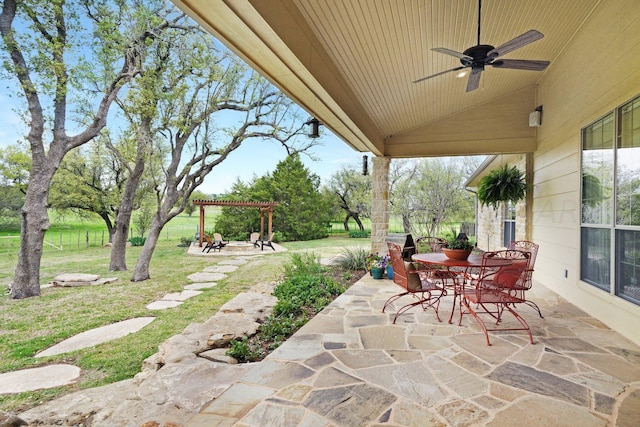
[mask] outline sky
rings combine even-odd
[[[229,189],[238,176],[242,182],[248,182],[255,176],[259,177],[263,175],[274,171],[278,162],[285,159],[286,151],[279,143],[260,140],[244,141],[242,146],[236,150],[223,162],[212,170],[199,190],[207,194],[219,194]],[[325,128],[321,130],[321,136],[316,140],[320,145],[310,151],[320,160],[314,161],[305,155],[301,155],[301,160],[310,171],[318,175],[324,184],[337,171],[348,165],[361,165],[363,155],[371,153],[361,153],[356,151]]]
[[[274,171],[277,163],[286,157],[286,150],[277,142],[265,141],[260,139],[243,141],[242,146],[229,155],[227,159],[213,169],[198,190],[206,194],[221,194],[228,191],[237,178],[247,184],[254,176],[259,177]],[[321,135],[316,141],[319,145],[310,150],[319,161],[314,161],[305,155],[301,155],[301,160],[310,171],[320,176],[323,183],[327,182],[331,175],[347,165],[361,165],[363,155],[368,153],[361,153],[354,150],[325,127],[321,126]],[[24,139],[27,129],[12,110],[14,103],[2,87],[0,91],[0,147],[5,147]]]
[[[244,141],[241,147],[230,154],[227,159],[215,167],[198,189],[206,194],[220,194],[228,191],[237,178],[247,183],[255,176],[259,177],[274,171],[277,163],[286,157],[286,151],[279,143],[256,139]],[[318,160],[314,161],[305,155],[301,155],[301,160],[310,171],[320,176],[323,183],[327,182],[330,176],[346,165],[362,165],[362,155],[371,153],[361,153],[354,150],[336,136],[327,128],[321,125],[320,136],[316,141],[319,145],[310,150]],[[5,147],[15,143],[20,140],[25,141],[27,130],[25,126],[13,111],[18,102],[26,103],[14,77],[9,80],[0,78],[0,147]],[[112,113],[109,118],[113,126]],[[116,109],[115,104],[111,110]],[[14,94],[12,99],[9,94]]]

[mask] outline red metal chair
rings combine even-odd
[[[414,298],[411,302],[404,305],[397,310],[393,320],[394,325],[399,315],[400,315],[411,308],[420,305],[425,311],[429,308],[433,308],[436,314],[437,319],[441,321],[438,311],[440,300],[442,296],[446,295],[446,290],[444,286],[446,279],[438,276],[437,272],[429,269],[424,269],[416,270],[413,263],[403,260],[401,246],[392,242],[387,242],[391,262],[393,270],[393,281],[398,285],[404,289],[404,291],[390,297],[384,305],[382,312],[384,313],[387,307],[400,298],[404,296],[410,295]]]
[[[515,310],[518,304],[525,303],[522,292],[514,292],[514,290],[525,286],[525,282],[529,280],[530,272],[528,266],[530,254],[526,252],[510,250],[493,252],[485,252],[478,277],[463,283],[459,291],[460,297],[460,326],[464,314],[471,314],[481,326],[486,338],[487,345],[491,345],[488,332],[495,331],[527,331],[532,345],[534,343],[529,325]],[[512,314],[521,326],[498,327],[503,318],[505,312]],[[488,327],[482,317],[488,317],[484,315],[490,316],[496,327]]]
[[[525,292],[532,288],[532,274],[534,270],[535,262],[538,253],[539,245],[533,242],[524,240],[518,241],[511,241],[506,249],[511,250],[517,250],[530,253],[530,256],[528,266],[530,273],[528,277],[528,280],[521,289],[517,289],[513,290],[522,292],[522,297],[525,301],[525,303],[536,310],[541,318],[543,318],[541,311],[537,304],[534,302],[526,299]]]

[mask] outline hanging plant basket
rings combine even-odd
[[[515,166],[510,167],[506,164],[501,167],[492,171],[487,175],[481,179],[477,193],[478,199],[483,206],[488,205],[496,209],[501,202],[511,201],[515,204],[520,200],[524,199],[526,194],[526,182],[523,173],[518,170]]]

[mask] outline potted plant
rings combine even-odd
[[[385,270],[388,263],[388,256],[381,257],[377,254],[370,254],[367,258],[367,263],[370,273],[374,279],[382,279]]]
[[[523,173],[514,166],[509,166],[506,164],[501,167],[493,170],[481,179],[477,192],[478,199],[482,206],[489,205],[496,209],[500,202],[509,201],[515,203],[525,198],[527,185]]]
[[[465,238],[452,238],[448,240],[447,247],[442,248],[443,253],[450,259],[459,259],[457,260],[467,259],[470,254],[475,247],[475,245]]]

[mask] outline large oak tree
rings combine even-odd
[[[366,218],[370,216],[372,183],[370,175],[363,175],[358,165],[350,165],[342,168],[332,175],[327,185],[326,189],[333,197],[338,207],[344,211],[344,215],[343,224],[345,231],[349,231],[349,220],[352,219],[356,222],[360,231],[364,231],[364,226],[360,218]]]
[[[284,94],[226,50],[207,34],[201,31],[167,31],[165,39],[156,40],[153,50],[154,66],[142,75],[141,84],[134,89],[138,95],[136,105],[142,100],[145,108],[137,107],[139,128],[153,147],[154,156],[148,160],[145,152],[140,153],[152,168],[155,192],[156,207],[146,240],[137,261],[131,280],[140,281],[150,278],[149,267],[152,255],[163,227],[174,217],[184,211],[194,190],[203,183],[206,176],[245,142],[250,139],[276,142],[290,152],[296,152],[312,145],[307,138],[296,138],[302,134],[304,124],[299,115],[300,110]],[[116,229],[113,251],[117,250],[115,244],[118,233]]]
[[[0,31],[4,64],[9,77],[17,83],[24,101],[32,166],[21,216],[21,244],[11,291],[11,298],[24,298],[40,295],[40,266],[45,232],[49,227],[47,207],[51,181],[66,153],[94,139],[105,126],[110,109],[117,94],[139,71],[147,45],[168,28],[178,25],[185,19],[182,15],[164,13],[164,3],[150,0],[133,8],[131,2],[123,1],[108,3],[85,0],[21,0],[3,0],[0,16]]]

